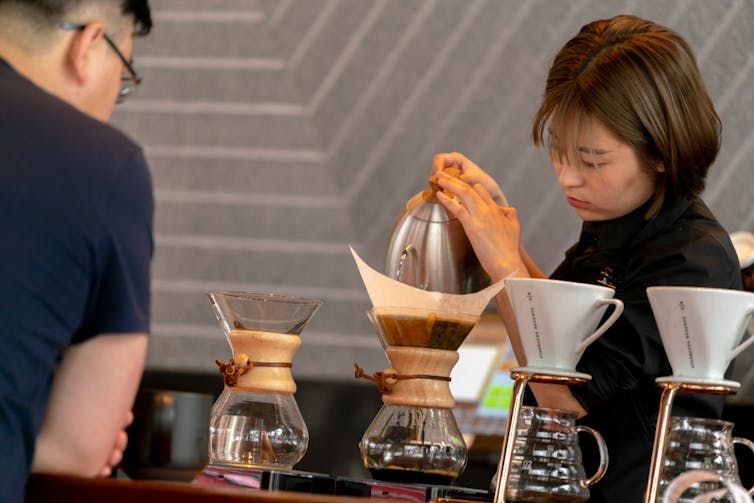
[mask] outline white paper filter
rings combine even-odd
[[[504,287],[504,280],[499,281],[477,292],[468,294],[454,294],[423,290],[406,284],[391,278],[370,267],[356,252],[349,244],[350,250],[356,263],[370,299],[374,307],[397,307],[432,310],[436,312],[449,314],[458,313],[480,316],[490,301]]]

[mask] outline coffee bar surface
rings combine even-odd
[[[419,484],[406,484],[349,478],[337,478],[324,474],[299,471],[280,471],[238,467],[223,467],[207,465],[191,483],[161,480],[133,480],[125,478],[85,478],[61,475],[32,474],[27,484],[25,503],[57,503],[97,501],[112,503],[163,503],[167,501],[179,501],[183,503],[207,503],[221,501],[225,503],[356,503],[378,499],[381,503],[430,502],[435,503],[456,501],[487,502],[493,499],[489,491],[448,486],[435,486]]]
[[[45,475],[33,474],[27,483],[25,503],[67,503],[96,502],[119,503],[163,503],[168,502],[197,503],[359,503],[366,500],[358,497],[278,491],[254,490],[236,487],[204,487],[182,482],[171,482],[152,480],[129,480],[109,478],[84,478],[60,475]],[[399,503],[406,500],[386,498],[380,502],[391,503]]]
[[[345,477],[334,477],[321,473],[297,471],[284,471],[239,467],[229,467],[207,465],[191,484],[202,487],[245,488],[253,490],[280,491],[377,499],[394,499],[418,503],[455,500],[487,502],[491,501],[493,496],[490,491],[480,489],[413,483],[405,483]]]

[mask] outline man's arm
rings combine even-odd
[[[61,473],[92,477],[100,475],[108,463],[121,431],[125,426],[142,375],[146,354],[147,334],[103,334],[68,348],[65,352],[60,366],[56,372],[44,421],[36,440],[36,448],[32,466],[32,472]]]

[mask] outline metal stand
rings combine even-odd
[[[586,374],[576,375],[567,375],[559,372],[555,369],[551,370],[523,368],[516,368],[509,371],[514,383],[505,434],[503,441],[501,456],[500,468],[497,473],[497,483],[493,503],[504,503],[505,492],[510,473],[510,468],[519,417],[523,401],[524,393],[528,382],[533,382],[566,385],[580,384],[592,378]]]
[[[663,388],[659,409],[652,454],[647,489],[645,494],[644,503],[655,503],[658,496],[659,482],[662,469],[667,438],[667,428],[671,413],[673,401],[677,392],[700,393],[725,395],[736,393],[739,384],[732,382],[728,383],[707,384],[683,382],[682,377],[677,380],[662,378],[658,380],[658,385]]]

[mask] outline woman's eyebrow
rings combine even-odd
[[[592,154],[597,155],[601,155],[609,153],[609,151],[608,150],[600,149],[596,149],[588,147],[584,147],[580,146],[578,148],[579,152]]]

